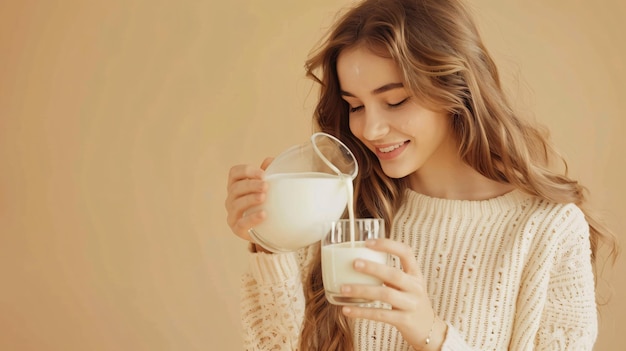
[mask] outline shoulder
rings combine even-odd
[[[532,215],[530,216],[531,220],[540,223],[543,230],[552,236],[557,236],[566,235],[574,231],[588,231],[589,225],[581,208],[575,204],[571,203],[562,204],[540,199],[537,199],[533,208]]]
[[[553,259],[557,259],[565,253],[574,250],[588,250],[590,243],[590,229],[584,213],[580,207],[572,203],[562,204],[539,199],[535,201],[532,212],[529,216],[525,228],[525,233],[532,243],[533,250],[538,256],[548,255],[553,257]]]

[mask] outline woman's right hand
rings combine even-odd
[[[228,176],[227,195],[225,202],[225,207],[227,211],[227,222],[232,231],[238,236],[246,240],[252,241],[247,231],[262,222],[266,216],[265,211],[260,210],[250,213],[245,213],[254,207],[260,205],[265,201],[267,188],[267,184],[263,179],[264,171],[274,158],[266,158],[263,162],[260,168],[249,165],[236,165],[231,168]]]

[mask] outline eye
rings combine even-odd
[[[409,100],[409,97],[406,98],[399,102],[394,104],[389,104],[387,105],[391,108],[394,108],[399,107]]]
[[[359,111],[363,109],[363,106],[359,106],[355,107],[350,106],[349,109],[349,113],[354,113]]]

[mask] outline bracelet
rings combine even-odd
[[[425,340],[425,345],[429,345],[431,340],[431,336],[435,325],[437,320],[437,316],[435,314],[434,317],[433,322],[432,324],[429,332]]]

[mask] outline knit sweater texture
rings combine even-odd
[[[476,201],[437,199],[406,190],[404,203],[393,220],[390,238],[410,245],[422,270],[435,313],[448,324],[448,329],[442,350],[592,350],[597,334],[597,315],[588,225],[582,211],[573,204],[556,204],[523,193],[517,190],[489,200]],[[254,253],[250,255],[249,272],[242,277],[241,306],[245,350],[297,350],[304,313],[303,279],[308,271],[307,265],[320,246],[313,245],[297,252],[281,254]],[[412,350],[394,326],[374,321],[357,319],[354,323],[353,333],[355,350]],[[391,265],[399,266],[398,259],[392,256]]]

